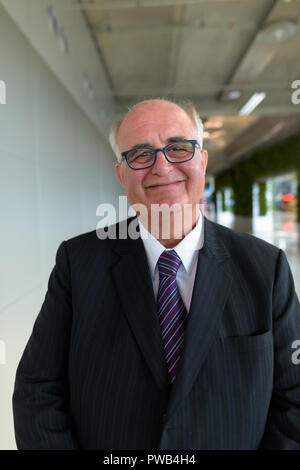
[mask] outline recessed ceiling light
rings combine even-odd
[[[277,20],[279,21],[274,21],[264,27],[257,35],[257,39],[266,43],[270,43],[271,44],[284,41],[288,39],[293,36],[296,32],[298,28],[297,22],[290,20]]]
[[[228,98],[232,100],[238,99],[241,95],[241,92],[236,90],[235,90],[228,92]]]
[[[265,91],[260,93],[256,93],[251,96],[251,97],[245,104],[241,109],[239,112],[239,115],[248,115],[265,99],[266,95]]]

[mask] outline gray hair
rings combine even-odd
[[[197,139],[200,145],[201,149],[203,144],[203,124],[201,119],[195,107],[192,102],[188,101],[177,103],[174,101],[163,99],[158,98],[152,99],[144,100],[133,105],[128,108],[128,112],[129,111],[137,106],[137,105],[154,101],[162,101],[170,103],[175,104],[185,111],[192,120],[196,128],[197,132]],[[118,119],[113,122],[110,129],[109,136],[109,142],[111,147],[115,154],[119,163],[122,160],[120,151],[117,142],[117,134],[121,124],[125,116],[121,119]]]

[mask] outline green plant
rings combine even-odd
[[[300,134],[297,134],[276,145],[256,150],[250,157],[239,162],[234,166],[215,177],[215,190],[216,192],[228,187],[232,188],[235,202],[234,209],[234,214],[242,216],[252,216],[252,187],[255,181],[259,179],[271,177],[289,171],[296,171],[298,182],[298,196],[297,221],[300,222]]]
[[[262,216],[266,215],[267,213],[267,209],[266,190],[266,182],[264,182],[259,184],[259,215]]]

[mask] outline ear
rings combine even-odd
[[[122,163],[119,163],[119,162],[115,164],[115,175],[120,184],[123,186],[123,170]]]
[[[206,174],[206,170],[208,159],[208,154],[206,150],[204,149],[201,151],[202,155],[202,166],[204,175]]]

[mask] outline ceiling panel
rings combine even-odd
[[[207,123],[217,120],[222,121],[222,128],[213,130],[207,129],[205,144],[209,151],[209,173],[219,172],[256,147],[259,142],[263,145],[268,145],[292,132],[299,132],[300,107],[291,103],[291,82],[300,78],[299,46],[300,42],[300,0],[119,0],[85,0],[77,3],[88,21],[91,33],[96,40],[111,81],[111,91],[116,103],[117,117],[123,114],[129,105],[146,98],[161,97],[180,99],[190,99],[195,103],[199,113]],[[254,92],[266,92],[266,97],[251,116],[240,116],[239,111]],[[288,38],[281,37],[280,26],[283,22],[296,25],[293,34]],[[265,31],[279,21],[279,29],[271,41]],[[248,137],[252,132],[257,137],[251,141]],[[234,100],[231,95],[232,90],[236,95]]]
[[[122,90],[129,90],[129,94],[135,96],[135,90],[148,88],[155,89],[159,89],[167,86],[167,67],[169,59],[169,53],[171,42],[171,38],[170,33],[163,33],[158,36],[150,33],[141,35],[136,32],[129,32],[120,39],[119,35],[104,35],[98,34],[97,36],[102,48],[102,52],[110,74],[117,96],[119,92],[122,97]]]

